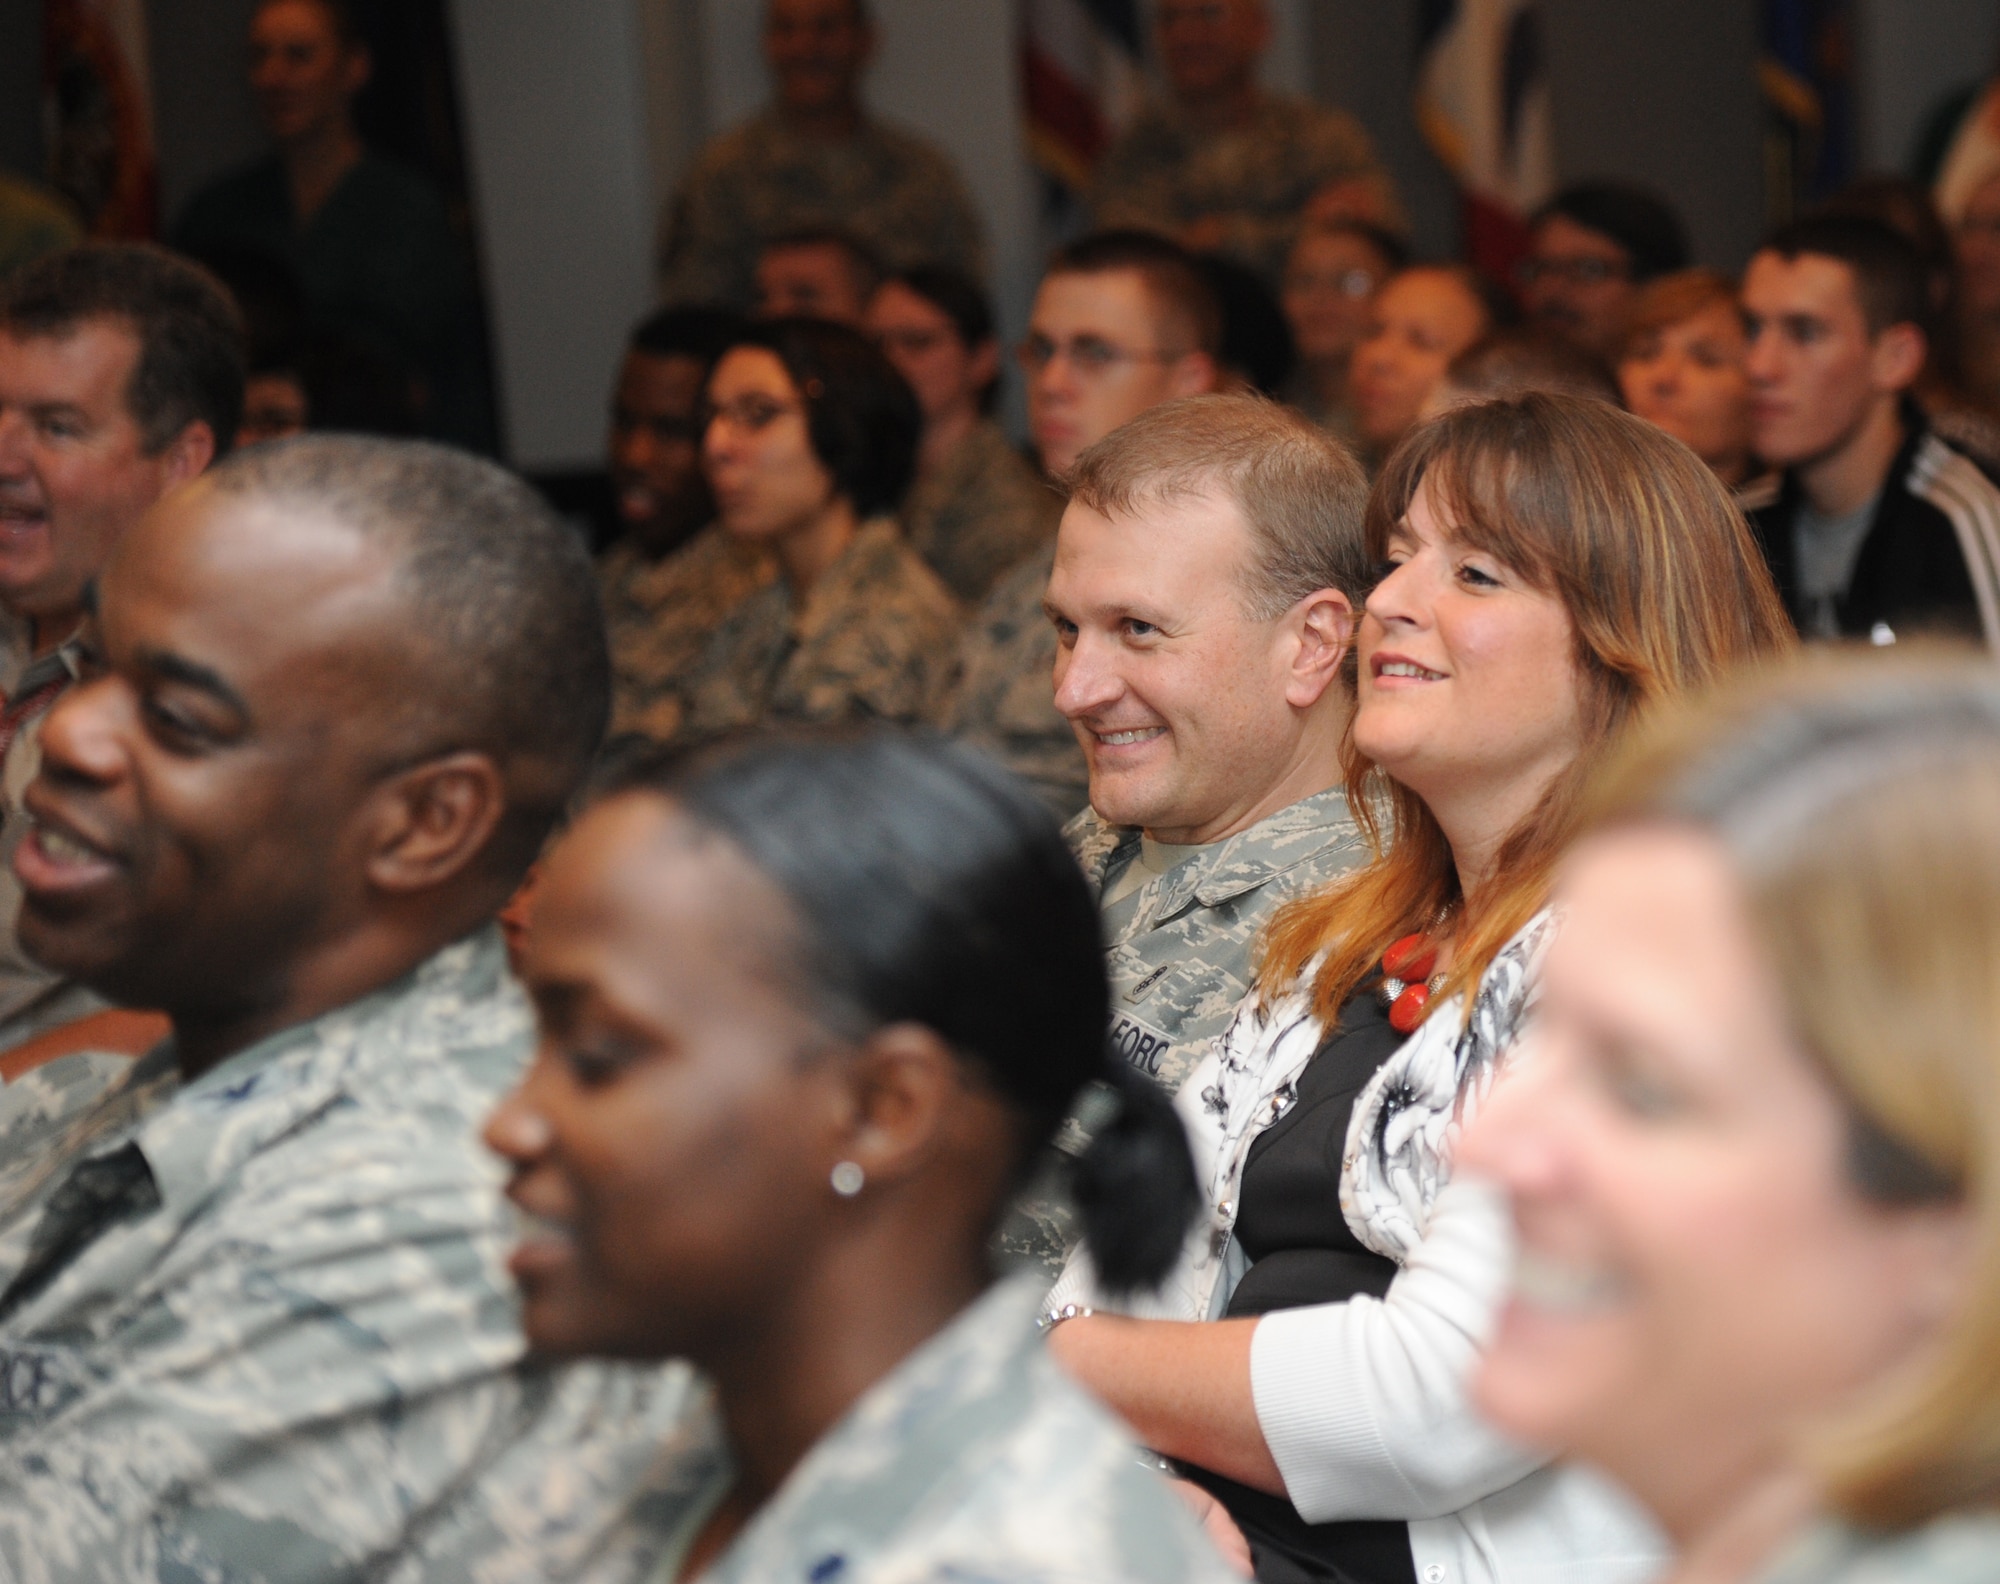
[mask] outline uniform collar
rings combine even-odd
[[[1324,830],[1329,841],[1345,831],[1349,821],[1344,788],[1336,785],[1279,810],[1246,830],[1208,845],[1141,889],[1136,929],[1148,929],[1173,917],[1193,903],[1210,908],[1260,886],[1322,850],[1327,842],[1309,842],[1272,849],[1278,840]],[[1139,828],[1112,826],[1088,806],[1066,828],[1070,843],[1092,886],[1100,891],[1117,864],[1135,858],[1141,835]]]

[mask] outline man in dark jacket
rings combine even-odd
[[[2000,645],[2000,490],[1973,461],[1934,434],[1909,392],[1925,364],[1932,316],[1926,271],[1914,246],[1873,219],[1824,216],[1801,219],[1778,230],[1752,259],[1743,286],[1755,451],[1784,475],[1777,500],[1750,518],[1788,608],[1805,638],[1863,638],[1882,645],[1919,631],[1950,633]]]

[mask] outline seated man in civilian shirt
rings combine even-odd
[[[568,1468],[568,1531],[583,1545],[614,1527],[686,1386],[674,1372],[543,1371],[526,1363],[504,1260],[513,1231],[478,1124],[527,1063],[533,1033],[492,920],[578,784],[608,713],[608,669],[591,570],[579,539],[516,480],[470,456],[419,443],[310,437],[252,449],[163,501],[125,536],[100,576],[81,683],[50,711],[16,867],[26,892],[21,934],[30,952],[116,1001],[164,1008],[174,1035],[106,1084],[64,1083],[69,1057],[29,1075],[0,1099],[0,1580],[84,1584],[176,1578],[308,1582],[435,1574],[452,1559],[434,1546],[524,1460]]]
[[[1753,257],[1742,281],[1754,451],[1767,465],[1783,470],[1778,499],[1749,516],[1791,617],[1806,639],[1862,639],[1881,646],[1922,632],[1978,638],[2000,652],[2000,491],[1973,460],[1936,435],[1910,391],[1923,372],[1934,316],[1929,273],[1915,245],[1872,218],[1809,215],[1777,230]]]
[[[1276,907],[1362,862],[1367,848],[1347,809],[1339,753],[1353,699],[1349,674],[1354,623],[1370,580],[1361,523],[1367,483],[1358,462],[1332,438],[1290,410],[1245,396],[1207,396],[1156,407],[1084,452],[1076,464],[1044,604],[1058,638],[1054,700],[1075,731],[1089,767],[1091,803],[1066,832],[1101,896],[1112,989],[1113,1048],[1172,1094],[1251,988],[1255,938]],[[1068,1205],[1048,1171],[1002,1228],[1003,1256],[1055,1273],[1073,1236]],[[1095,1122],[1088,1101],[1058,1144],[1077,1144]]]

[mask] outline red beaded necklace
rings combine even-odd
[[[1388,1010],[1388,1021],[1396,1032],[1409,1036],[1419,1026],[1431,995],[1443,985],[1446,975],[1431,973],[1437,959],[1437,948],[1423,932],[1403,936],[1388,947],[1382,957],[1383,980],[1378,993]]]

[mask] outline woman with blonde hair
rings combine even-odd
[[[1509,1431],[1596,1463],[1648,1505],[1680,1549],[1679,1580],[1800,1584],[1981,1584],[2000,1577],[2000,672],[1976,662],[1893,665],[1848,656],[1752,686],[1660,734],[1612,775],[1559,887],[1566,925],[1550,954],[1532,1061],[1503,1085],[1464,1143],[1463,1160],[1510,1190],[1521,1247],[1513,1292],[1475,1386],[1478,1400]]]
[[[1265,944],[1258,987],[1178,1095],[1210,1209],[1160,1293],[1111,1316],[1083,1249],[1050,1297],[1057,1357],[1218,1501],[1245,1534],[1259,1578],[1474,1583],[1512,1577],[1634,1579],[1659,1564],[1653,1537],[1600,1488],[1485,1430],[1470,1408],[1465,1387],[1507,1275],[1505,1214],[1491,1194],[1451,1180],[1452,1144],[1506,1055],[1533,993],[1551,872],[1574,831],[1583,783],[1636,716],[1790,644],[1790,628],[1746,525],[1717,480],[1684,448],[1604,402],[1534,393],[1456,409],[1421,427],[1389,459],[1366,512],[1369,550],[1385,564],[1359,625],[1357,702],[1344,746],[1350,800],[1381,851],[1375,863],[1278,915]]]

